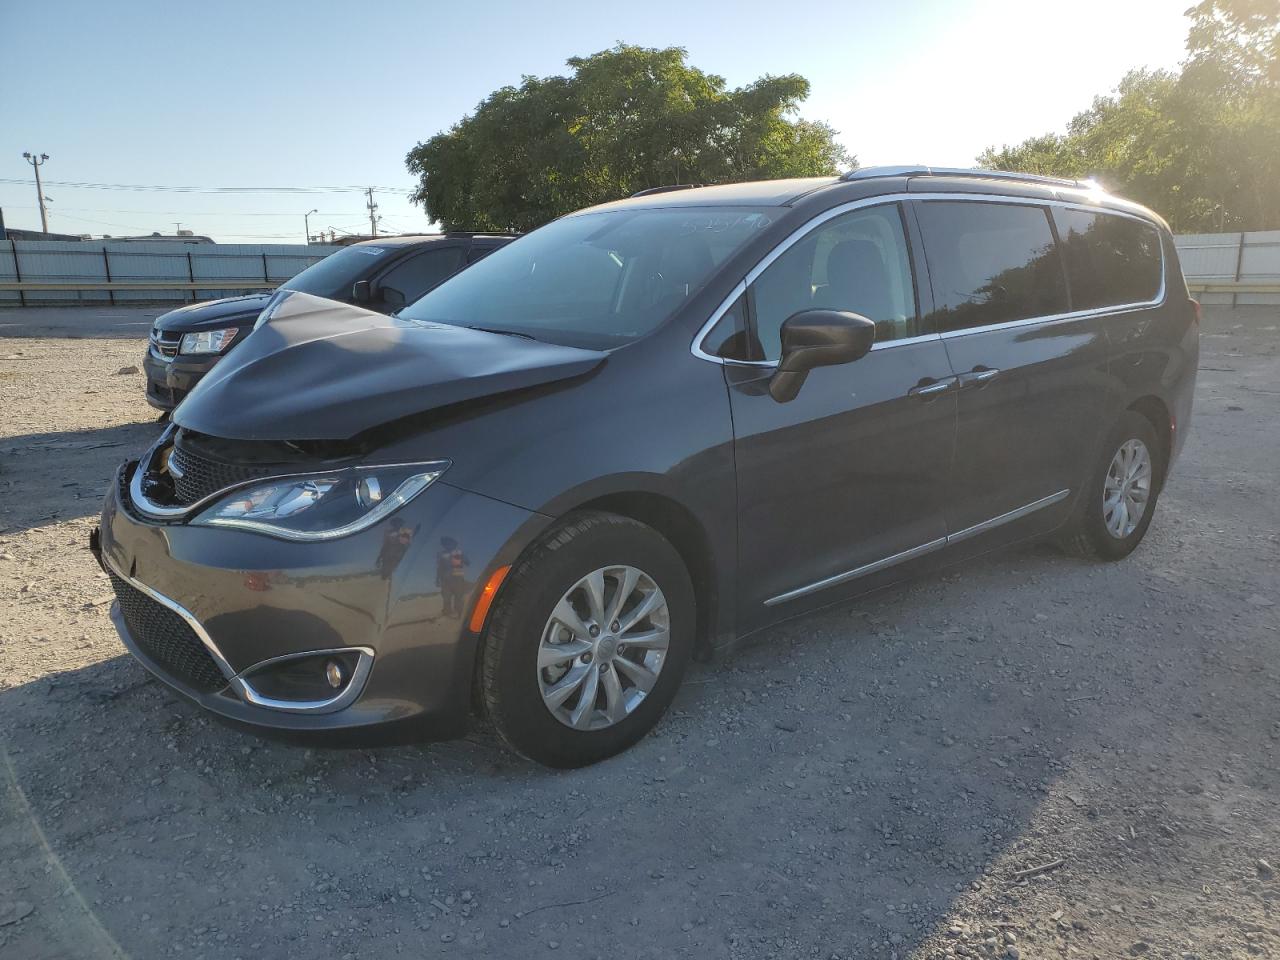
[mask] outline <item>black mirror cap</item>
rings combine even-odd
[[[796,396],[809,371],[816,367],[848,363],[858,360],[869,352],[875,340],[875,325],[872,320],[851,312],[822,309],[799,311],[784,321],[780,330],[781,346],[781,360],[769,386],[771,395],[779,402],[788,402]]]
[[[351,293],[352,303],[366,303],[372,301],[372,289],[370,280],[359,280],[354,282]]]

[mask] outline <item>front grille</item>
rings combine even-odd
[[[175,444],[170,456],[169,469],[174,482],[175,498],[179,504],[189,505],[230,486],[277,472],[266,466],[250,466],[229,464],[203,457]]]
[[[117,575],[109,571],[114,590],[126,625],[135,644],[156,664],[180,682],[200,692],[207,693],[217,692],[228,684],[215,662],[189,624],[180,616]]]
[[[153,329],[150,335],[150,343],[153,355],[162,360],[171,360],[177,355],[181,340],[181,333]]]

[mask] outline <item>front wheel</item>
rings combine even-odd
[[[1064,546],[1076,554],[1110,560],[1118,560],[1130,554],[1143,539],[1151,522],[1164,477],[1165,466],[1161,444],[1150,421],[1135,411],[1126,411],[1109,434],[1101,456],[1082,495],[1074,515],[1060,538]]]
[[[692,650],[695,627],[694,597],[687,570],[677,551],[653,529],[628,518],[608,513],[588,513],[572,517],[546,534],[517,565],[505,583],[484,638],[480,684],[485,709],[501,738],[515,751],[539,763],[562,768],[584,766],[617,754],[643,737],[660,719],[677,691]]]

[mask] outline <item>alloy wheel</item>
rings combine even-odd
[[[1114,455],[1107,472],[1103,495],[1103,520],[1108,533],[1116,539],[1124,539],[1132,535],[1142,521],[1150,499],[1153,472],[1151,454],[1142,440],[1131,438],[1123,443]]]
[[[598,730],[612,726],[629,716],[653,689],[665,661],[670,638],[670,622],[667,601],[654,579],[635,567],[620,565],[599,568],[576,582],[556,604],[544,628],[538,651],[537,672],[544,705],[561,723],[578,730]]]

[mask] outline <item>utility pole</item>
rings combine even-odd
[[[40,166],[50,158],[47,154],[42,153],[37,156],[29,152],[24,152],[23,156],[34,168],[42,226],[42,232],[49,233],[46,203],[42,188],[40,173]]]
[[[378,207],[373,195],[373,187],[367,188],[367,207],[369,211],[371,230],[371,237],[378,237],[378,228],[377,224],[378,218],[376,214]]]
[[[309,228],[309,217],[310,215],[318,212],[318,209],[312,209],[304,215],[304,228],[306,236],[306,243],[309,245],[312,239]]]

